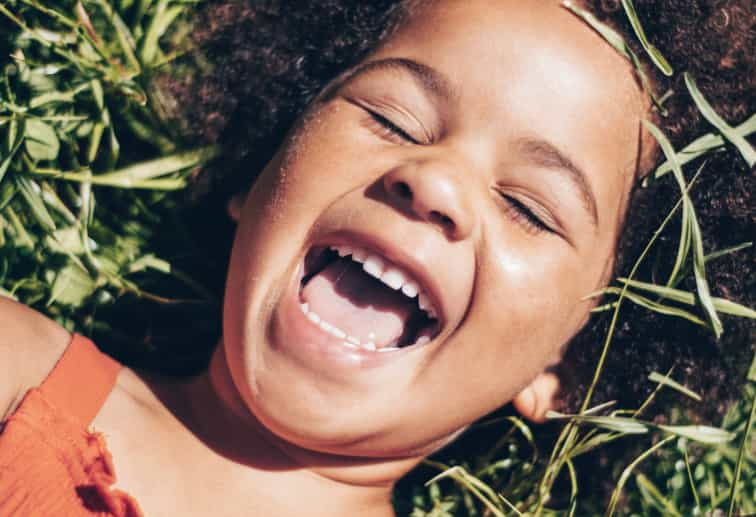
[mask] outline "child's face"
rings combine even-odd
[[[590,304],[581,299],[606,281],[625,204],[639,158],[640,120],[645,104],[626,62],[589,28],[554,1],[440,1],[417,13],[350,77],[318,100],[269,164],[245,200],[233,250],[225,299],[224,346],[234,381],[249,409],[274,433],[302,447],[339,454],[382,457],[429,452],[457,430],[514,398],[539,373],[559,360],[561,348],[587,320]],[[366,249],[405,270],[428,295],[438,317],[435,323],[406,296],[374,281],[350,260],[304,264],[313,247],[343,244]],[[310,321],[299,306],[303,302],[323,320],[366,343],[374,341],[379,351],[356,348]],[[431,341],[382,352],[397,339],[404,346],[426,333]]]

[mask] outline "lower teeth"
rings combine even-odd
[[[345,347],[373,351],[384,353],[398,351],[402,347],[393,346],[377,348],[373,340],[363,344],[358,338],[352,336],[348,336],[345,332],[325,321],[313,311],[309,309],[308,303],[300,303],[300,307],[302,311],[312,323],[316,325],[322,330],[341,340]],[[431,341],[430,337],[425,335],[419,337],[414,344],[417,345],[422,345]]]

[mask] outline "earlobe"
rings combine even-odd
[[[516,410],[525,418],[533,422],[540,423],[546,421],[546,414],[550,409],[555,409],[556,403],[556,399],[559,389],[559,380],[555,373],[549,372],[542,372],[526,387],[513,398],[512,402]]]
[[[230,218],[235,222],[239,221],[241,212],[245,197],[245,193],[237,193],[230,198],[227,204],[227,212]]]

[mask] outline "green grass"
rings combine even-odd
[[[102,342],[116,342],[148,355],[162,343],[177,339],[181,321],[190,314],[206,340],[217,335],[220,303],[205,270],[208,258],[192,241],[193,230],[181,215],[185,189],[191,175],[218,152],[217,148],[191,148],[170,121],[170,106],[154,81],[184,53],[189,19],[198,2],[187,0],[54,0],[5,0],[0,11],[0,292],[45,312],[72,330],[104,336]],[[712,126],[712,132],[676,152],[656,126],[648,125],[667,157],[653,176],[658,179],[670,171],[680,190],[680,201],[665,221],[682,217],[680,244],[672,273],[664,284],[651,284],[632,278],[660,232],[653,235],[631,274],[598,293],[606,302],[596,309],[612,311],[612,320],[591,386],[579,415],[552,414],[552,424],[533,429],[505,410],[475,425],[456,445],[434,457],[400,484],[396,494],[397,511],[414,517],[528,515],[703,515],[718,508],[730,515],[756,513],[756,457],[750,436],[756,402],[756,362],[740,399],[719,428],[686,425],[662,426],[641,415],[660,390],[674,390],[681,397],[699,397],[675,381],[675,372],[657,372],[647,380],[657,391],[639,408],[592,407],[591,402],[623,303],[633,303],[705,326],[718,336],[722,331],[719,314],[754,318],[754,310],[709,294],[705,263],[735,249],[705,254],[695,212],[687,193],[696,180],[686,183],[681,168],[730,141],[751,164],[755,153],[744,137],[756,131],[756,115],[734,129],[721,120],[698,91],[693,77],[685,77],[689,92]],[[593,487],[578,485],[587,452],[628,443],[639,451],[633,462],[611,465],[616,487],[608,507]],[[570,7],[640,69],[639,59],[616,33],[570,3]],[[651,60],[665,73],[674,73],[658,50],[647,41],[629,0],[622,3]],[[693,273],[695,292],[679,290],[679,279]],[[672,407],[672,422],[685,421]]]

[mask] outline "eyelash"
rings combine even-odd
[[[499,194],[505,203],[507,212],[510,217],[523,226],[528,233],[537,234],[544,232],[555,233],[554,230],[547,225],[539,218],[524,204],[515,198],[504,194]],[[380,137],[399,144],[405,144],[409,143],[419,145],[419,142],[402,129],[387,118],[371,110],[366,110],[370,117],[371,125],[371,129]]]
[[[555,233],[553,229],[547,225],[539,218],[535,215],[533,211],[524,204],[515,198],[504,194],[500,194],[505,203],[508,214],[511,217],[517,222],[522,225],[527,232],[533,234],[537,234],[544,232]]]
[[[420,143],[400,127],[387,118],[371,110],[366,110],[372,123],[371,128],[378,136],[397,144],[404,144],[408,143],[418,145]]]

